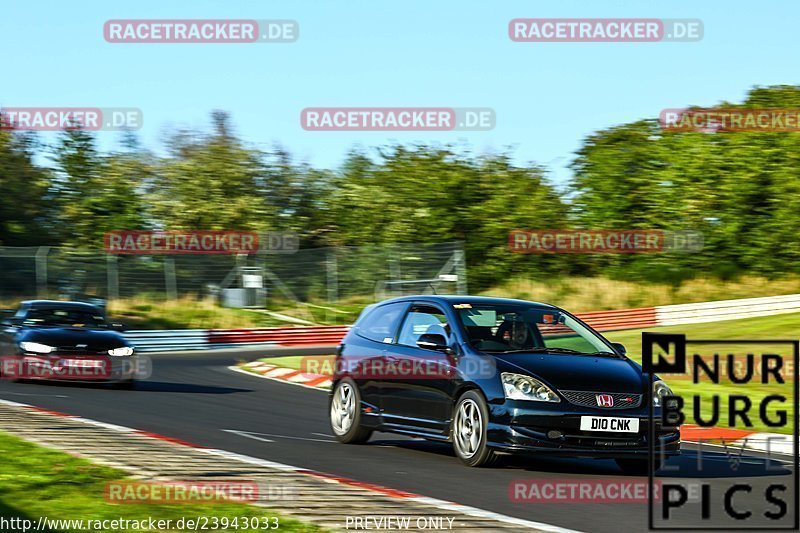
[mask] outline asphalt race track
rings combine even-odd
[[[461,465],[447,445],[377,433],[366,446],[346,446],[335,443],[327,423],[327,393],[234,372],[226,368],[239,360],[252,360],[266,353],[264,348],[234,351],[153,355],[153,376],[132,391],[112,390],[104,387],[55,384],[12,383],[4,380],[0,383],[0,398],[175,437],[190,442],[355,479],[571,529],[602,532],[639,531],[647,530],[647,508],[646,504],[594,503],[512,503],[508,491],[511,480],[530,479],[547,480],[625,479],[612,461],[541,458],[513,458],[492,469],[471,469]],[[766,476],[762,459],[752,455],[743,460],[736,475],[745,475],[754,487],[778,479],[791,487],[791,465],[787,465]],[[705,480],[710,483],[730,485],[733,480],[725,455],[706,457],[706,469],[719,468],[719,476]],[[752,494],[736,496],[737,505],[751,508],[757,513],[770,508],[757,488]],[[693,447],[687,444],[679,461],[695,462]]]

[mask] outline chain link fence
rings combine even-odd
[[[290,254],[274,254],[262,251],[248,255],[113,255],[100,251],[70,250],[52,247],[13,248],[0,246],[0,299],[5,301],[32,298],[70,299],[83,295],[91,295],[109,300],[137,297],[168,300],[186,297],[218,298],[223,290],[247,286],[247,276],[255,276],[264,291],[264,300],[253,307],[267,306],[273,300],[308,303],[333,303],[354,298],[378,299],[401,294],[437,292],[467,294],[466,260],[462,241],[433,244],[403,244],[307,249]]]

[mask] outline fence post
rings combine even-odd
[[[113,254],[107,254],[107,300],[119,299],[119,287],[118,264],[118,257]]]
[[[327,298],[329,304],[335,303],[338,299],[338,266],[336,252],[336,247],[328,248],[326,265],[327,275],[326,286],[327,284]],[[326,319],[329,324],[335,321],[334,313],[332,309],[328,309],[326,312]]]
[[[37,251],[35,257],[35,266],[37,286],[37,298],[46,299],[48,295],[48,286],[47,259],[50,249],[48,246],[41,246]]]
[[[174,259],[175,258],[169,257],[164,258],[165,280],[165,284],[167,299],[172,300],[177,300],[177,284]]]
[[[463,242],[461,249],[454,251],[454,265],[457,276],[457,290],[459,294],[464,295],[468,294],[467,279],[467,273],[465,257],[465,252],[463,248]]]

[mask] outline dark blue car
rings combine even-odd
[[[660,406],[671,391],[663,381],[655,379],[652,388],[640,365],[626,357],[623,345],[611,343],[572,314],[551,305],[518,300],[460,296],[417,296],[392,299],[366,308],[337,351],[335,373],[330,400],[330,419],[333,432],[342,443],[364,443],[375,429],[452,443],[457,456],[469,466],[490,465],[501,453],[548,453],[580,457],[613,458],[624,471],[640,474],[648,472],[650,401],[654,406],[656,460],[653,468],[659,468],[664,457],[679,453],[680,435],[678,427],[660,427]]]
[[[130,389],[134,387],[138,366],[133,348],[121,333],[122,325],[109,323],[103,310],[87,303],[43,300],[23,301],[14,316],[0,320],[0,378],[14,380],[88,382],[93,383],[106,382],[120,389]]]

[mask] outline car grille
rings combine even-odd
[[[559,392],[571,403],[582,406],[606,409],[626,409],[640,407],[642,399],[642,394],[616,393],[606,393],[590,391],[568,391],[560,390]],[[598,395],[603,395],[612,396],[614,403],[612,407],[607,407],[598,405],[597,398]]]
[[[80,356],[108,355],[108,350],[99,350],[95,348],[87,347],[89,348],[79,348],[72,346],[59,346],[50,355],[60,355],[69,356],[73,355]]]

